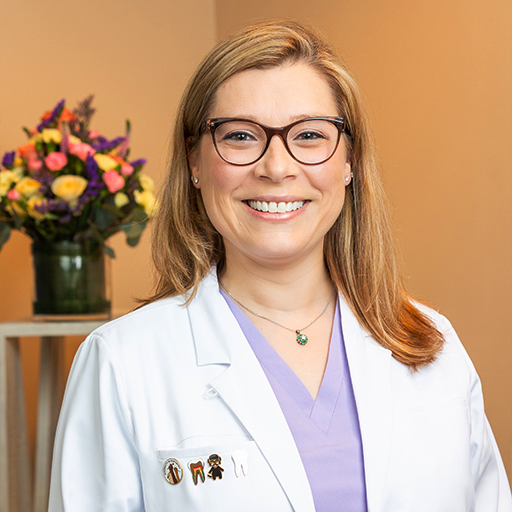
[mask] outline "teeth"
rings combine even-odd
[[[275,203],[277,202],[270,202],[249,200],[247,202],[250,207],[258,211],[274,213],[284,213],[297,210],[302,207],[305,203],[305,201],[283,202]]]

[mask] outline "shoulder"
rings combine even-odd
[[[183,305],[185,301],[182,297],[174,297],[158,301],[140,308],[104,324],[92,332],[87,341],[98,343],[102,341],[117,349],[134,343],[138,344],[149,339],[159,339],[163,332],[176,332],[183,331],[183,326],[188,324],[187,310]]]
[[[209,275],[201,282],[197,295],[187,306],[187,296],[177,296],[163,299],[147,305],[102,325],[91,333],[84,344],[93,346],[114,358],[120,360],[129,358],[135,361],[139,358],[147,360],[153,356],[156,361],[159,353],[170,351],[177,355],[184,350],[184,345],[190,345],[189,341],[193,339],[191,310],[199,307],[211,310],[215,294],[205,292],[205,289],[213,289],[211,281],[217,281]]]
[[[443,315],[432,308],[415,301],[414,305],[426,316],[430,319],[436,328],[444,336],[444,343],[434,362],[422,368],[416,372],[407,372],[410,378],[414,380],[420,387],[424,385],[438,393],[439,398],[447,399],[452,392],[459,396],[465,396],[479,379],[473,364],[455,330],[450,321]]]
[[[415,305],[422,313],[430,319],[437,329],[444,336],[444,344],[439,356],[438,361],[451,355],[459,357],[470,370],[474,371],[473,366],[465,349],[454,328],[448,318],[443,315],[438,311],[421,303],[416,302]]]

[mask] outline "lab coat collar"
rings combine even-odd
[[[219,374],[208,383],[236,416],[257,444],[280,483],[295,512],[315,512],[314,504],[308,480],[299,454],[285,418],[271,387],[258,361],[231,311],[219,292],[216,274],[213,270],[200,285],[197,296],[188,308],[195,345],[198,366],[217,364],[228,366],[219,370]]]
[[[381,511],[384,486],[391,445],[392,423],[391,365],[392,363],[391,352],[380,345],[363,329],[341,294],[339,299],[342,322],[342,328],[349,367],[359,419],[363,448],[368,510],[375,512]]]

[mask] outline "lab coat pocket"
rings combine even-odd
[[[290,511],[290,505],[271,469],[254,441],[244,436],[226,436],[221,438],[190,438],[174,447],[162,447],[156,449],[156,458],[161,468],[159,491],[162,495],[165,506],[164,510],[186,510],[191,512],[196,510],[223,511],[261,511],[261,507],[274,508],[278,503],[278,510]]]

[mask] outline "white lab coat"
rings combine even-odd
[[[211,512],[314,512],[313,498],[301,460],[283,414],[262,369],[218,289],[214,270],[201,284],[196,298],[185,308],[181,297],[161,300],[98,328],[82,345],[74,363],[66,391],[55,442],[50,503],[50,512],[206,511]],[[437,362],[414,374],[364,331],[340,295],[342,326],[361,430],[369,512],[512,512],[512,503],[508,482],[493,435],[485,417],[479,378],[448,320],[428,310],[446,337],[446,345]],[[194,483],[187,463],[206,459],[212,452],[222,456],[223,479]],[[175,486],[168,483],[162,471],[166,459],[175,457],[183,467],[183,480]],[[231,455],[239,449],[248,453],[248,473],[236,476]]]

